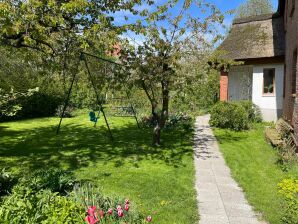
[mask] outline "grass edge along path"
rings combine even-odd
[[[278,193],[277,184],[283,179],[292,176],[298,176],[298,170],[297,166],[293,167],[287,172],[283,172],[277,162],[278,158],[276,150],[265,142],[264,135],[265,124],[255,124],[253,128],[249,131],[237,132],[223,129],[213,128],[213,131],[218,141],[220,149],[223,154],[227,164],[230,167],[232,175],[243,189],[247,199],[254,208],[257,211],[261,213],[263,218],[273,224],[281,224],[281,218],[284,212],[283,203],[282,199]]]

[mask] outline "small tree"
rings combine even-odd
[[[236,9],[235,18],[243,18],[265,14],[269,14],[273,12],[272,0],[248,0],[242,4]]]
[[[141,34],[144,40],[143,44],[133,47],[124,48],[121,57],[123,63],[131,69],[128,75],[127,80],[143,89],[151,105],[151,111],[155,126],[153,132],[153,144],[160,146],[161,132],[164,127],[169,114],[170,92],[179,88],[185,87],[193,77],[191,73],[186,73],[178,72],[184,62],[183,58],[194,53],[201,56],[197,59],[197,63],[205,63],[209,52],[206,49],[210,50],[219,39],[219,35],[216,28],[218,25],[223,23],[224,16],[214,5],[200,1],[185,0],[183,5],[179,14],[174,16],[165,9],[178,6],[172,2],[159,8],[161,10],[156,14],[151,14],[151,18],[146,25],[142,24]],[[189,11],[190,6],[197,7],[197,11],[203,12],[195,15]]]

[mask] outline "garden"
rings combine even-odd
[[[0,3],[0,168],[0,223],[150,223],[194,223],[198,221],[197,205],[194,184],[193,148],[193,115],[200,113],[199,105],[204,107],[218,100],[218,83],[217,70],[205,66],[213,45],[219,38],[218,31],[213,27],[223,25],[224,15],[212,4],[204,3],[168,1],[163,2],[147,0],[127,1],[98,1],[76,0],[64,1],[46,0],[15,1],[5,0]],[[203,20],[189,15],[193,7],[202,10]],[[214,35],[214,40],[204,40],[193,33]],[[167,9],[180,10],[180,14],[171,14]],[[202,61],[189,68],[198,58]],[[205,46],[196,51],[198,43]],[[183,51],[180,46],[188,46]],[[168,29],[163,28],[166,22]],[[141,37],[143,44],[138,43]],[[198,90],[197,84],[203,87]],[[189,51],[196,52],[190,55]]]
[[[193,188],[194,178],[194,169],[192,159],[192,129],[181,127],[169,130],[164,136],[166,143],[161,149],[151,146],[151,129],[147,128],[139,129],[133,118],[112,118],[110,123],[115,138],[112,142],[107,134],[103,119],[99,121],[97,128],[93,128],[93,124],[89,121],[88,112],[84,111],[71,118],[66,118],[63,122],[60,135],[56,135],[56,130],[59,118],[43,118],[1,123],[1,149],[0,156],[2,173],[0,179],[2,205],[0,209],[0,219],[2,223],[84,223],[86,208],[94,205],[103,210],[107,218],[106,223],[114,223],[130,221],[134,223],[143,223],[150,214],[153,223],[193,223],[197,221],[195,193]],[[109,218],[108,209],[113,208],[113,217],[118,204],[123,206],[124,216],[113,222]],[[132,216],[127,216],[124,206],[126,197],[130,202],[130,207],[128,213]],[[80,200],[88,200],[82,204]]]
[[[297,182],[298,164],[291,151],[281,148],[273,148],[265,142],[264,131],[267,127],[274,128],[274,124],[262,122],[259,108],[250,101],[236,102],[219,102],[219,71],[241,63],[221,58],[222,54],[217,48],[224,37],[226,19],[232,12],[219,9],[213,2],[197,0],[178,1],[174,0],[159,1],[149,0],[111,1],[69,0],[65,1],[51,0],[2,0],[0,4],[0,204],[0,223],[9,224],[63,223],[114,224],[152,223],[167,224],[193,224],[199,222],[198,205],[195,187],[194,144],[195,120],[198,115],[211,113],[210,123],[225,159],[234,177],[243,189],[250,204],[271,224],[297,224],[298,217]]]

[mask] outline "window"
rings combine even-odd
[[[274,95],[275,91],[275,69],[264,69],[263,72],[263,94],[266,95]]]

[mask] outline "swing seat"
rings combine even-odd
[[[89,112],[89,117],[91,122],[97,122],[98,118],[99,117],[96,117],[95,113],[92,111]]]

